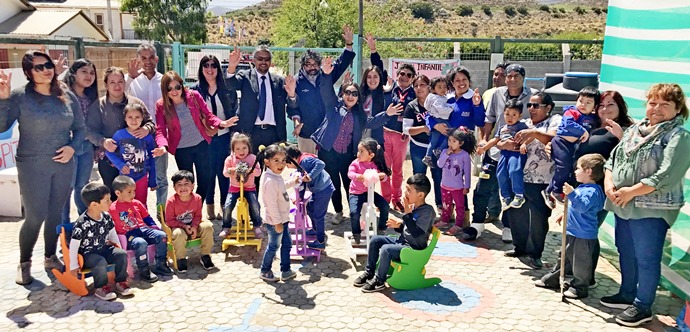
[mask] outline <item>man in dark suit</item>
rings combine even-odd
[[[295,79],[291,76],[284,78],[278,75],[268,73],[271,66],[272,55],[267,45],[259,45],[253,53],[254,68],[240,71],[235,73],[236,67],[240,63],[241,53],[236,46],[229,58],[227,86],[229,90],[238,90],[241,94],[238,112],[239,120],[237,124],[237,130],[251,136],[252,152],[257,155],[259,145],[267,146],[274,143],[286,141],[287,137],[286,126],[286,107],[297,107],[297,103],[295,91],[296,86]]]

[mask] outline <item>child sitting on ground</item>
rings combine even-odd
[[[146,206],[134,198],[136,185],[133,179],[127,176],[117,176],[113,182],[113,189],[118,199],[110,205],[109,212],[114,221],[116,233],[125,235],[128,249],[134,251],[138,273],[141,279],[150,283],[157,281],[159,276],[163,275],[168,276],[173,274],[172,270],[167,266],[167,238],[165,233],[159,229],[148,212]],[[148,245],[156,245],[155,265],[150,268],[147,253]]]
[[[436,216],[433,206],[426,204],[425,200],[431,189],[431,184],[428,178],[422,174],[416,174],[407,179],[403,201],[405,214],[402,218],[402,222],[394,220],[388,220],[387,225],[402,234],[397,238],[382,236],[374,236],[371,240],[369,245],[367,262],[364,273],[353,282],[354,287],[362,287],[362,292],[378,292],[384,289],[391,260],[400,261],[400,251],[407,246],[417,250],[422,250],[427,247],[429,237],[431,233],[433,220]]]
[[[124,107],[124,115],[126,124],[126,128],[116,131],[112,138],[117,143],[118,149],[114,152],[110,152],[106,151],[106,155],[112,164],[119,170],[121,175],[125,175],[130,177],[135,181],[136,185],[135,197],[139,202],[147,202],[147,197],[148,187],[152,191],[157,188],[156,179],[156,170],[153,152],[157,147],[155,142],[153,136],[149,134],[142,138],[137,138],[134,133],[141,128],[144,117],[144,112],[148,112],[140,105],[135,103],[131,103]]]
[[[501,150],[500,158],[497,165],[496,176],[498,180],[503,211],[512,208],[521,208],[525,201],[524,194],[524,167],[526,163],[526,158],[527,146],[534,138],[530,138],[520,146],[520,151],[505,150]],[[520,120],[524,104],[516,99],[510,99],[505,103],[504,116],[506,124],[497,130],[494,138],[488,141],[484,146],[480,146],[477,150],[479,154],[488,151],[500,141],[512,140],[519,131],[530,128],[525,122]]]
[[[431,82],[431,93],[428,94],[423,106],[428,112],[428,117],[432,117],[438,123],[442,123],[449,125],[448,119],[453,110],[452,104],[447,104],[448,83],[444,76],[434,78]],[[446,148],[448,145],[447,137],[433,128],[430,134],[430,139],[426,154],[422,161],[432,168],[437,167],[433,163],[432,155],[435,153],[438,156],[441,150]]]
[[[386,165],[382,149],[374,139],[370,138],[366,138],[359,143],[357,153],[357,158],[349,165],[348,176],[351,180],[349,191],[349,199],[350,219],[353,237],[355,244],[360,244],[361,240],[361,230],[360,219],[362,206],[368,199],[368,189],[365,180],[364,174],[366,170],[371,169],[378,171],[379,180],[384,181],[392,173]],[[378,193],[374,193],[374,204],[379,209],[380,215],[378,221],[377,230],[381,233],[385,230],[390,208],[388,202]]]
[[[335,189],[329,174],[325,170],[325,163],[319,159],[316,155],[301,152],[296,145],[291,145],[286,148],[288,160],[287,168],[295,168],[300,167],[307,173],[303,175],[301,180],[312,193],[311,198],[306,207],[307,213],[311,220],[315,231],[316,240],[307,244],[309,248],[320,250],[324,250],[326,246],[325,227],[325,218],[330,199]]]
[[[224,208],[223,219],[223,229],[218,237],[224,238],[229,235],[230,230],[232,226],[232,213],[240,196],[240,181],[244,181],[243,189],[245,199],[248,201],[250,218],[252,222],[255,238],[262,238],[262,233],[260,227],[262,223],[260,212],[260,206],[257,197],[255,181],[255,177],[260,175],[261,171],[260,167],[256,167],[256,155],[251,153],[251,146],[250,139],[247,135],[239,133],[235,133],[232,138],[230,147],[231,151],[230,155],[225,160],[223,174],[230,179],[230,185],[228,194]]]
[[[167,200],[165,208],[165,221],[172,231],[172,243],[177,259],[177,269],[179,273],[186,273],[188,268],[186,253],[187,253],[186,242],[197,238],[201,239],[200,251],[201,255],[201,264],[204,269],[209,270],[215,268],[210,256],[211,250],[213,246],[213,224],[207,220],[202,221],[202,207],[203,203],[201,197],[197,194],[193,192],[194,188],[194,176],[190,171],[182,170],[175,173],[171,178],[175,194]]]
[[[455,221],[455,225],[448,230],[445,234],[452,235],[457,235],[463,232],[462,228],[465,217],[466,196],[471,185],[471,155],[475,152],[477,144],[476,139],[473,132],[464,127],[461,127],[452,131],[448,138],[448,148],[443,150],[438,159],[437,164],[442,170],[441,190],[442,196],[442,210],[441,219],[434,226],[438,228],[444,228],[448,226],[452,210],[454,204],[456,213]]]
[[[593,252],[599,252],[598,225],[597,213],[602,210],[606,198],[602,189],[597,183],[604,177],[604,165],[606,161],[601,154],[588,154],[578,158],[575,179],[581,184],[575,189],[568,183],[564,184],[563,191],[567,196],[570,203],[568,211],[566,230],[566,247],[564,267],[566,276],[573,276],[563,296],[574,299],[587,297],[592,275],[593,259]],[[559,288],[560,263],[534,284],[539,287]]]
[[[267,281],[288,280],[295,277],[297,273],[290,269],[290,253],[292,241],[288,227],[290,216],[290,201],[286,190],[286,186],[292,186],[295,182],[285,182],[281,175],[286,166],[287,156],[285,149],[277,144],[273,144],[260,153],[260,158],[264,158],[266,169],[260,185],[260,197],[264,210],[264,217],[265,225],[268,235],[268,244],[261,263],[260,278]],[[279,248],[280,250],[280,266],[281,274],[279,278],[275,276],[272,270],[272,263]]]
[[[107,212],[111,204],[109,188],[101,183],[90,182],[81,190],[81,198],[87,206],[87,211],[78,218],[73,227],[69,248],[70,264],[69,268],[72,275],[77,277],[80,271],[78,257],[78,253],[83,256],[83,269],[90,269],[94,280],[95,296],[103,300],[109,301],[115,299],[116,295],[108,284],[107,264],[115,264],[115,292],[123,296],[128,296],[134,294],[127,283],[127,254],[125,250],[121,249],[113,221]]]
[[[546,205],[551,209],[555,208],[555,200],[563,203],[564,194],[562,190],[564,184],[568,179],[573,169],[573,157],[577,146],[579,142],[586,142],[589,138],[589,132],[599,127],[600,123],[599,117],[594,112],[600,101],[600,93],[595,87],[584,87],[578,94],[577,102],[575,106],[569,106],[564,108],[564,113],[556,134],[551,141],[552,158],[554,161],[554,175],[549,185],[542,193]]]

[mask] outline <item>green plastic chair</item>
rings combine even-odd
[[[428,246],[422,250],[416,250],[409,247],[403,248],[400,254],[400,261],[392,261],[391,266],[388,272],[389,276],[386,281],[388,285],[396,289],[403,290],[410,290],[426,288],[441,283],[441,278],[425,278],[426,271],[425,266],[428,262],[440,236],[440,230],[434,227],[431,234],[431,240]]]

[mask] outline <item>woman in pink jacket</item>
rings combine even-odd
[[[211,112],[198,92],[185,88],[181,77],[175,71],[168,71],[161,79],[162,98],[156,102],[156,142],[159,147],[163,147],[174,156],[178,169],[192,172],[196,171],[197,192],[204,200],[210,179],[210,166],[208,157],[211,138],[207,133],[201,118],[203,113],[207,125],[220,128],[227,128],[235,125],[237,117],[222,121]]]

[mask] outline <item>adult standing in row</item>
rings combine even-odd
[[[25,220],[19,233],[20,261],[17,269],[16,284],[25,285],[33,281],[31,274],[31,257],[42,225],[45,221],[43,233],[45,242],[44,259],[44,267],[49,270],[53,268],[61,269],[63,265],[56,255],[57,235],[55,228],[60,222],[61,212],[67,199],[74,170],[74,162],[72,158],[79,145],[83,144],[85,132],[83,115],[79,109],[79,103],[74,94],[62,88],[57,79],[54,63],[48,54],[36,51],[29,51],[22,57],[22,68],[28,82],[25,86],[11,90],[11,76],[0,70],[0,132],[7,130],[18,120],[20,137],[17,148],[16,163],[19,184],[24,204]]]
[[[156,142],[161,153],[168,152],[175,156],[176,163],[179,170],[186,170],[195,174],[197,181],[196,193],[204,200],[208,189],[210,175],[209,152],[209,144],[211,140],[201,119],[201,114],[205,116],[207,125],[221,129],[230,127],[235,125],[237,118],[233,118],[222,121],[210,111],[200,94],[196,91],[185,88],[182,78],[174,71],[170,71],[163,75],[161,89],[166,92],[156,104]]]
[[[371,65],[364,70],[360,87],[362,95],[360,97],[362,101],[363,109],[367,116],[375,116],[380,113],[385,111],[385,105],[384,86],[388,79],[387,73],[384,69],[384,65],[382,60],[376,49],[376,41],[371,33],[367,33],[365,39],[370,50],[370,59]],[[375,139],[383,149],[385,145],[383,130],[382,126],[366,130],[362,138],[370,137]]]
[[[326,99],[337,99],[333,85],[345,72],[355,58],[355,54],[352,48],[354,35],[351,26],[345,25],[342,34],[345,44],[345,49],[338,59],[332,63],[333,71],[329,74],[331,78],[327,81],[333,83],[324,83],[325,73],[321,70],[322,60],[322,55],[312,50],[307,50],[300,60],[301,68],[297,76],[296,88],[298,107],[288,107],[288,114],[293,121],[294,125],[293,135],[298,137],[298,147],[303,152],[316,154],[316,143],[310,138],[324,119],[326,112],[331,110],[326,105]]]
[[[382,196],[391,204],[396,211],[403,212],[404,210],[401,200],[402,194],[403,170],[403,164],[406,157],[409,140],[409,136],[403,133],[402,121],[404,116],[400,116],[390,118],[384,126],[384,156],[387,164],[391,169],[392,175],[383,181],[381,183]],[[410,64],[405,63],[400,65],[397,71],[397,78],[390,93],[391,95],[391,104],[396,105],[401,105],[403,109],[412,101],[416,99],[416,95],[412,85],[412,81],[416,74],[414,67]]]
[[[79,109],[86,120],[89,108],[98,101],[98,91],[96,67],[92,62],[86,59],[77,59],[70,67],[63,80],[71,92],[74,93],[78,101]],[[74,193],[74,202],[79,216],[86,211],[86,206],[82,200],[80,193],[82,189],[89,181],[93,167],[94,161],[94,149],[93,144],[84,137],[83,143],[77,146],[73,157],[75,161],[75,169],[71,187]],[[62,214],[62,223],[71,223],[70,216],[71,205],[69,197],[65,203]]]
[[[131,60],[128,67],[128,73],[125,78],[128,94],[140,99],[146,107],[150,119],[156,124],[155,109],[156,102],[162,97],[161,90],[161,81],[163,74],[157,71],[157,65],[159,60],[156,48],[154,44],[148,41],[141,44],[137,49],[137,57]],[[168,158],[168,154],[163,154],[155,157],[156,169],[156,200],[157,204],[162,205],[166,204],[168,193],[168,182],[167,178]]]
[[[89,110],[86,123],[87,127],[87,138],[98,147],[95,153],[98,165],[98,170],[104,184],[111,189],[111,200],[115,201],[117,197],[112,186],[113,180],[121,173],[105,155],[105,151],[115,152],[118,147],[117,143],[112,138],[116,131],[126,127],[124,108],[131,103],[137,103],[145,109],[144,103],[139,99],[125,93],[125,75],[122,69],[117,67],[108,67],[104,74],[104,81],[106,85],[106,95],[102,97]],[[143,118],[141,127],[131,134],[139,140],[150,134],[155,135],[156,128],[147,111]],[[159,155],[158,151],[155,155]]]
[[[190,88],[198,92],[202,97],[213,114],[218,117],[221,121],[235,117],[237,109],[236,101],[237,95],[235,90],[231,90],[226,88],[224,76],[221,71],[220,62],[216,56],[212,55],[205,55],[200,62],[198,72],[198,83]],[[222,219],[222,215],[215,212],[214,197],[215,199],[215,184],[217,179],[220,192],[220,205],[222,210],[226,200],[229,187],[229,178],[223,175],[224,162],[229,153],[230,142],[231,134],[229,128],[218,129],[218,132],[212,136],[209,148],[209,157],[210,173],[209,184],[205,198],[208,217],[214,219]]]

